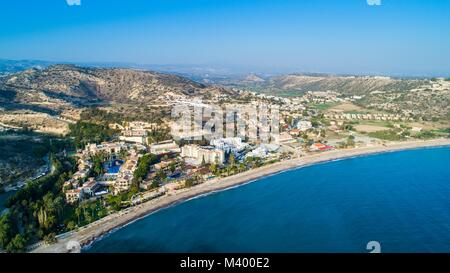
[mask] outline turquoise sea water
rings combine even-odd
[[[368,241],[379,241],[382,252],[450,252],[450,148],[432,148],[382,154],[355,158],[321,164],[277,174],[240,187],[194,199],[152,214],[118,230],[93,244],[86,252],[368,252],[366,248]]]

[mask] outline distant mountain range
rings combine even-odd
[[[32,68],[36,68],[40,69],[45,68],[53,64],[52,62],[43,61],[31,60],[6,60],[0,59],[0,76],[19,72]]]
[[[399,79],[387,77],[359,76],[341,76],[322,74],[290,74],[270,77],[263,77],[255,75],[251,75],[241,79],[234,79],[214,83],[240,88],[243,88],[266,93],[282,95],[300,95],[308,91],[332,91],[347,95],[363,95],[375,91],[382,91],[399,92],[414,89],[428,82],[426,79]]]

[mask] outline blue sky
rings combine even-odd
[[[145,64],[187,64],[238,67],[255,67],[268,70],[279,69],[307,72],[360,73],[406,75],[450,75],[450,0],[382,0],[382,6],[369,6],[365,0],[123,0],[81,0],[81,6],[68,6],[65,0],[2,0],[0,4],[0,58],[13,59],[35,59],[55,61],[92,62],[129,62]]]

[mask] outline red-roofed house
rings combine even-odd
[[[310,148],[311,151],[323,151],[332,150],[333,148],[334,147],[330,146],[320,143],[316,143],[310,146]]]

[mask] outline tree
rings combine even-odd
[[[93,218],[90,212],[88,212],[90,211],[85,209],[87,208],[84,208],[83,213],[84,218],[87,223],[91,223],[93,220]]]
[[[6,247],[6,251],[10,253],[20,253],[25,251],[26,244],[27,242],[25,238],[21,234],[17,234]]]
[[[232,152],[229,157],[229,161],[228,159],[230,165],[233,166],[234,166],[236,161],[235,158],[234,154]]]
[[[41,146],[38,146],[34,148],[33,147],[32,153],[33,153],[35,157],[40,158],[44,157],[48,152],[48,148],[45,146],[39,145]]]
[[[151,184],[151,188],[154,189],[159,187],[160,185],[158,180],[156,179],[154,179]]]
[[[190,178],[186,180],[185,183],[185,187],[189,188],[190,187],[194,186],[196,181],[194,178]]]
[[[95,218],[96,213],[97,209],[97,205],[95,202],[89,205],[89,209],[90,209],[92,217]]]
[[[66,226],[68,230],[74,230],[76,227],[76,223],[73,221],[69,221]]]
[[[354,129],[353,125],[349,124],[345,124],[347,125],[344,125],[344,129],[347,131],[353,131]]]
[[[139,159],[138,165],[134,173],[133,174],[133,181],[137,188],[139,188],[140,184],[144,179],[147,176],[150,166],[158,162],[158,158],[156,155],[152,154],[146,154]]]
[[[78,225],[80,225],[81,220],[81,216],[82,212],[80,207],[77,207],[75,210],[75,214],[77,217],[78,221]]]
[[[293,123],[293,118],[294,117],[290,116],[286,119],[286,123],[290,125],[291,127]]]
[[[12,228],[12,224],[10,220],[10,214],[6,214],[0,217],[0,248],[1,248],[5,249],[9,242],[10,242],[13,231]]]
[[[63,217],[63,212],[65,205],[64,198],[60,196],[57,196],[53,201],[53,206],[56,211],[59,220],[60,219]]]
[[[201,166],[204,167],[206,166],[206,161],[204,155],[202,158]]]
[[[348,136],[347,140],[346,145],[351,147],[355,145],[355,137],[353,135],[349,135],[351,136]]]
[[[103,167],[103,163],[106,159],[107,158],[106,154],[102,153],[99,153],[93,157],[93,171],[95,176],[97,176],[102,174],[105,172]]]
[[[160,170],[160,172],[159,170],[156,174],[156,176],[159,180],[163,180],[167,178],[167,176],[165,172]]]
[[[53,244],[57,242],[56,234],[55,233],[51,233],[47,235],[44,238],[44,242],[48,244]]]
[[[128,153],[128,151],[126,150],[121,150],[119,153],[119,158],[124,159],[127,157]]]
[[[213,174],[216,174],[218,170],[218,168],[217,164],[212,164],[211,163],[210,170]]]
[[[41,207],[37,214],[37,216],[38,222],[40,227],[44,229],[48,229],[47,220],[47,213],[44,207]]]
[[[176,164],[175,163],[171,163],[169,167],[169,169],[172,173],[176,171]]]

